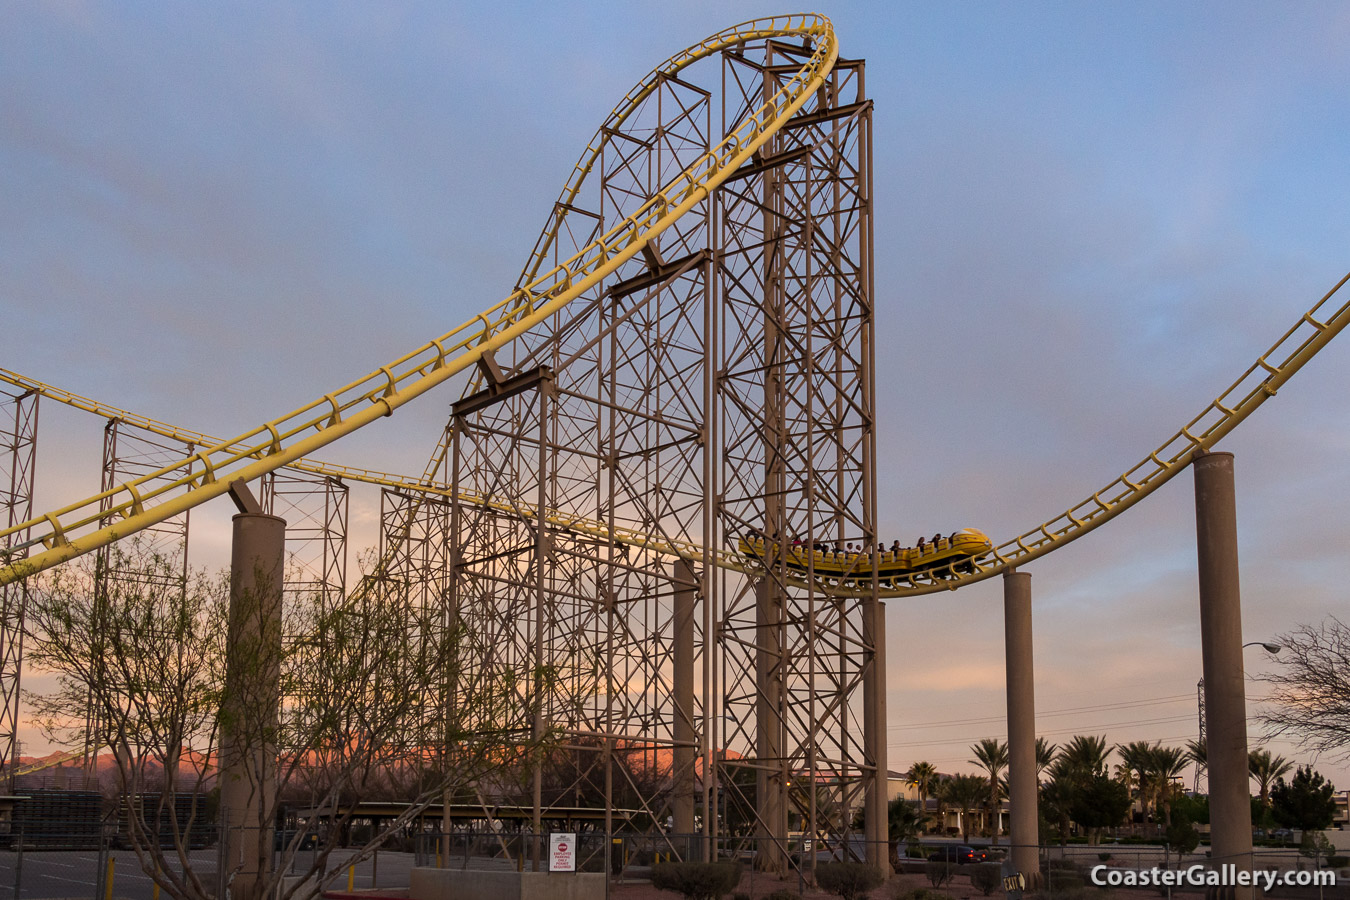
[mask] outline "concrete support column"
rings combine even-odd
[[[756,751],[757,773],[755,802],[758,814],[756,868],[783,875],[787,866],[785,851],[787,837],[786,771],[783,750],[783,718],[784,691],[782,669],[782,604],[781,589],[767,578],[756,585],[757,640],[756,659],[757,682],[756,701]]]
[[[888,879],[891,873],[888,820],[888,754],[886,702],[885,605],[873,596],[863,601],[864,627],[864,641],[874,648],[872,658],[864,672],[864,742],[866,758],[871,773],[865,789],[864,827],[867,863],[881,872],[883,879]]]
[[[250,504],[255,511],[234,515],[225,695],[221,710],[221,815],[225,830],[222,852],[221,880],[232,900],[263,900],[272,865],[276,788],[275,775],[277,730],[280,700],[281,618],[286,523],[283,519],[256,511],[256,504]]]
[[[692,836],[694,832],[695,781],[694,763],[697,737],[695,726],[694,691],[695,628],[694,621],[699,579],[688,560],[681,559],[674,564],[673,639],[673,697],[674,719],[673,738],[675,743],[673,754],[673,833],[677,836]],[[684,853],[687,858],[695,844],[692,837],[687,837]]]
[[[1233,864],[1240,870],[1250,870],[1252,849],[1248,759],[1233,455],[1229,453],[1208,453],[1194,461],[1201,633],[1206,716],[1212,865]],[[1251,897],[1250,888],[1236,891],[1238,897]]]
[[[1038,785],[1037,781],[1032,619],[1030,574],[1011,570],[1004,574],[1004,598],[1007,716],[1009,755],[1008,784],[1010,819],[1011,862],[1015,870],[1026,878],[1028,889],[1035,890],[1039,883]]]

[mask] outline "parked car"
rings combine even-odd
[[[930,860],[943,861],[962,865],[985,862],[988,858],[988,852],[984,849],[963,845],[944,844],[937,847],[929,857]]]

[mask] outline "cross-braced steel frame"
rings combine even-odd
[[[0,501],[3,505],[3,520],[8,528],[31,519],[33,512],[33,490],[36,467],[38,396],[34,391],[15,393],[0,391],[0,480]],[[18,730],[25,609],[27,597],[26,581],[0,586],[0,764],[3,768],[5,787],[12,792],[12,772],[18,763],[19,751]],[[0,545],[0,552],[8,562],[12,547],[24,542],[28,536],[27,532],[17,532],[6,537]],[[15,559],[27,556],[25,549],[15,552]]]
[[[876,545],[873,327],[870,202],[870,103],[865,97],[862,62],[840,60],[816,102],[808,106],[766,145],[759,161],[718,191],[721,362],[718,409],[723,471],[715,500],[720,540],[755,531],[779,542]],[[778,838],[795,820],[809,833],[847,830],[854,811],[864,808],[869,846],[885,846],[885,751],[881,605],[875,596],[847,600],[789,583],[786,565],[770,556],[763,579],[722,578],[721,658],[727,746],[753,747],[756,822],[760,836]],[[724,54],[724,113],[732,121],[778,88],[800,59],[800,48],[770,41],[761,59],[733,51]],[[778,844],[761,847],[761,854],[783,854]],[[729,777],[729,791],[751,782]]]
[[[148,572],[134,560],[128,565],[123,564],[123,556],[112,547],[101,548],[97,553],[95,571],[95,602],[102,603],[109,594],[111,584],[145,583],[151,580],[187,579],[190,512],[186,511],[142,531],[136,538],[142,553],[159,558],[164,564]],[[151,474],[193,453],[194,443],[164,437],[140,426],[111,417],[105,423],[101,472],[101,490],[106,491],[127,480]],[[84,764],[87,779],[97,779],[97,756],[104,743],[103,726],[91,697],[86,711]],[[185,466],[157,476],[155,482],[166,483],[192,470]],[[101,508],[108,513],[111,503],[105,499]],[[105,519],[110,524],[113,518],[110,513]]]
[[[706,548],[729,546],[749,530],[801,539],[875,544],[869,104],[860,61],[841,61],[827,84],[754,160],[607,282],[482,364],[474,385],[456,405],[434,466],[454,490],[448,504],[418,498],[388,509],[386,533],[418,523],[393,569],[418,569],[427,608],[468,626],[485,662],[529,674],[519,682],[522,733],[562,735],[557,759],[541,761],[518,798],[534,806],[535,834],[584,796],[666,831],[670,851],[698,857],[735,826],[719,813],[732,804],[755,811],[743,829],[761,840],[760,864],[780,871],[790,863],[786,842],[789,826],[843,839],[860,807],[883,853],[885,768],[880,605],[875,597],[844,598],[788,578],[776,561],[755,577],[717,570],[708,556],[680,560],[565,526],[568,515]],[[803,52],[796,45],[765,42],[724,52],[718,62],[660,78],[635,114],[607,133],[592,187],[552,211],[559,236],[548,252],[563,259],[650,196],[780,87]]]
[[[338,477],[313,474],[291,469],[282,469],[263,477],[260,503],[264,512],[286,520],[286,551],[287,557],[284,592],[287,596],[308,595],[335,601],[344,596],[347,576],[347,542],[349,511],[349,487]]]

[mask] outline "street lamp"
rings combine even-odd
[[[1283,649],[1282,645],[1271,642],[1254,641],[1244,644],[1243,648],[1254,646],[1261,646],[1267,652],[1273,655],[1280,653]]]

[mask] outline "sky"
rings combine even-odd
[[[786,11],[760,2],[152,4],[22,0],[0,6],[0,366],[155,418],[219,435],[234,434],[349,381],[474,315],[508,293],[556,194],[599,123],[627,89],[667,56],[736,21]],[[876,274],[882,534],[901,538],[977,526],[999,541],[1057,516],[1145,456],[1224,389],[1350,269],[1350,56],[1350,7],[1337,3],[847,3],[817,9],[833,20],[844,56],[865,58],[874,114]],[[1032,565],[1039,731],[1055,742],[1080,732],[1178,745],[1195,736],[1200,659],[1192,481],[1187,472],[1120,519]],[[1236,454],[1244,640],[1258,640],[1350,611],[1350,400],[1350,344],[1335,343],[1218,448]],[[997,579],[959,591],[888,603],[888,731],[892,769],[926,758],[944,771],[972,771],[970,744],[1004,734],[1001,585]],[[44,510],[97,491],[101,422],[44,404],[37,503]],[[324,454],[336,461],[418,474],[455,394],[440,391]],[[223,498],[193,513],[194,560],[223,562],[231,508]],[[354,496],[353,532],[374,536],[378,498]],[[1350,787],[1350,762],[1314,760],[1342,790]],[[1257,647],[1245,652],[1249,678],[1278,665]],[[1269,748],[1301,763],[1313,759],[1285,741]]]

